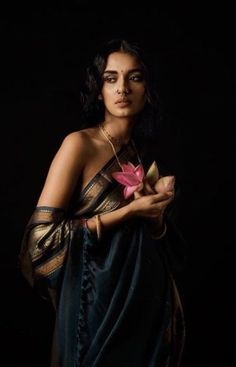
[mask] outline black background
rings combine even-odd
[[[235,163],[235,136],[233,132],[235,117],[235,6],[227,3],[222,4],[193,2],[155,5],[146,0],[142,7],[139,3],[75,1],[64,3],[11,3],[1,8],[1,67],[2,81],[1,114],[2,204],[0,260],[1,264],[1,358],[6,357],[8,361],[0,365],[48,366],[53,318],[52,309],[34,293],[22,277],[17,268],[17,259],[24,228],[33,210],[43,185],[50,162],[65,135],[77,129],[79,120],[78,95],[83,69],[101,41],[121,35],[139,41],[145,45],[158,69],[164,124],[159,146],[164,158],[173,168],[181,185],[181,197],[179,201],[178,223],[187,241],[189,250],[188,263],[180,283],[187,324],[187,340],[184,359],[184,367],[207,366],[230,366],[235,364],[235,307],[234,294],[235,286],[234,267],[235,185],[234,173]]]

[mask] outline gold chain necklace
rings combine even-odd
[[[113,142],[113,144],[119,145],[123,145],[123,141],[121,139],[117,138],[114,137],[110,135],[108,131],[106,130],[104,125],[100,124],[99,126],[101,130],[103,133],[103,135],[107,135],[106,136],[109,140],[109,141]]]
[[[111,146],[117,161],[119,165],[123,172],[123,169],[122,164],[121,164],[116,152],[114,145],[112,142],[112,140],[120,141],[120,140],[113,137],[107,132],[103,125],[100,124],[99,127],[100,130],[103,135],[109,143]],[[139,162],[141,165],[141,160],[135,145],[133,140],[131,140],[131,142],[136,153]],[[122,145],[122,143],[119,143],[119,145]]]

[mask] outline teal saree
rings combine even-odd
[[[167,214],[165,219],[167,228],[165,235],[159,239],[154,239],[145,220],[135,218],[103,232],[100,242],[84,225],[84,219],[99,213],[108,212],[127,204],[123,197],[123,187],[112,179],[111,173],[120,169],[114,156],[92,179],[81,192],[79,184],[75,191],[69,207],[66,211],[51,207],[36,207],[25,229],[19,258],[21,270],[28,281],[43,297],[50,300],[54,305],[56,316],[52,350],[51,367],[180,367],[185,337],[185,330],[183,312],[179,296],[174,279],[175,270],[181,265],[182,238]],[[130,161],[137,165],[137,157],[131,145],[126,145],[118,152],[119,160],[124,163]]]

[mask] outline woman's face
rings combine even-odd
[[[111,116],[125,118],[131,118],[138,114],[144,107],[146,100],[146,91],[144,75],[140,65],[135,56],[133,56],[127,53],[119,52],[114,52],[109,55],[103,76],[103,84],[100,96],[98,97],[103,100],[105,107],[105,118],[109,115]]]

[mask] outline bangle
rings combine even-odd
[[[102,226],[100,216],[98,213],[95,217],[96,223],[96,225],[97,237],[99,241],[101,238],[101,234]]]
[[[167,228],[166,223],[164,223],[164,227],[162,232],[160,232],[162,233],[156,236],[157,235],[152,235],[150,236],[154,239],[160,239],[166,234]]]

